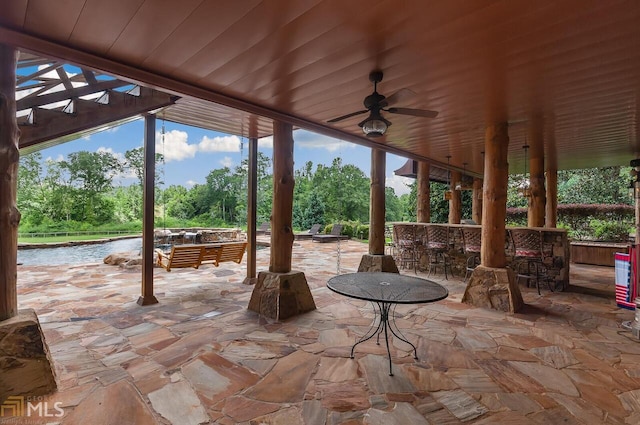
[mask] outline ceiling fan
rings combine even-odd
[[[404,93],[411,91],[407,89],[402,89],[387,97],[377,92],[377,84],[383,80],[383,72],[379,70],[374,70],[369,75],[369,79],[374,85],[374,92],[364,99],[364,106],[366,109],[351,113],[332,119],[327,122],[331,123],[338,122],[355,116],[369,112],[369,117],[358,124],[366,135],[370,137],[378,137],[383,135],[392,123],[383,117],[380,112],[383,111],[395,114],[409,115],[419,117],[434,118],[438,115],[438,111],[396,107],[388,107],[400,99]]]

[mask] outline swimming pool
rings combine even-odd
[[[120,252],[141,251],[142,243],[142,238],[130,238],[94,244],[54,247],[49,248],[21,249],[18,250],[18,263],[25,265],[59,265],[74,264],[101,263],[106,256],[113,253]]]

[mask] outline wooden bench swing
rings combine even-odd
[[[196,245],[192,244],[186,245],[173,245],[169,255],[165,254],[162,250],[156,248],[157,258],[157,265],[170,272],[172,268],[183,268],[192,267],[197,269],[203,264],[212,264],[217,267],[223,262],[232,261],[240,265],[243,258],[247,243],[245,242],[227,242],[229,243],[211,244],[204,244]]]

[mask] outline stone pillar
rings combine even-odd
[[[505,247],[506,231],[505,226],[508,172],[507,156],[509,139],[507,122],[487,126],[485,137],[485,156],[483,196],[484,200],[482,221],[481,264],[473,271],[466,288],[462,301],[476,306],[496,309],[502,311],[516,312],[524,305],[519,288],[512,273],[508,273],[506,267]]]
[[[21,216],[17,208],[17,185],[19,158],[19,131],[16,118],[16,105],[15,96],[17,53],[16,49],[0,43],[0,321],[8,319],[17,314],[17,245],[18,228]]]
[[[472,220],[478,224],[482,224],[483,195],[482,193],[483,189],[483,183],[482,179],[474,178],[473,182],[472,201]]]
[[[422,223],[430,223],[430,165],[428,162],[420,161],[418,162],[417,179],[417,222]]]
[[[461,220],[462,205],[461,196],[461,190],[451,190],[452,194],[451,198],[449,202],[449,209],[448,224],[459,224]],[[454,185],[461,180],[461,173],[458,171],[451,171],[451,179],[452,185]]]
[[[54,392],[57,388],[54,369],[52,363],[50,353],[37,317],[34,311],[30,309],[21,310],[17,315],[0,323],[0,405],[9,397],[32,397],[45,395]],[[0,410],[0,418],[3,416]]]
[[[369,242],[369,253],[362,257],[358,270],[360,272],[378,272],[382,271],[399,273],[398,269],[392,257],[384,254],[385,240],[384,230],[385,228],[385,185],[386,163],[386,153],[378,149],[371,149],[371,174],[370,197],[370,219]]]
[[[143,233],[142,256],[142,282],[141,295],[137,302],[141,306],[159,303],[154,294],[154,283],[153,279],[154,267],[154,223],[155,201],[155,162],[156,152],[155,148],[156,134],[156,115],[150,114],[145,116],[144,145],[144,167],[143,171],[144,175],[143,198]]]
[[[545,223],[545,203],[546,195],[544,177],[544,143],[542,133],[541,125],[538,120],[533,120],[532,127],[530,133],[531,137],[530,148],[530,196],[528,199],[528,227],[543,227]]]
[[[282,320],[315,309],[315,304],[303,272],[291,271],[292,251],[294,236],[292,228],[293,195],[294,189],[293,130],[291,124],[274,121],[273,154],[273,199],[271,221],[271,250],[270,267],[268,272],[260,272],[249,303],[248,309],[277,320]]]
[[[254,284],[256,281],[257,271],[256,254],[257,256],[256,243],[257,198],[257,168],[258,140],[254,137],[249,138],[248,161],[248,177],[247,200],[247,239],[248,243],[247,252],[247,273],[244,284]]]
[[[558,197],[557,199],[558,191],[557,186],[558,178],[557,169],[548,165],[546,173],[546,202],[545,227],[550,228],[555,228],[557,225],[557,209]]]

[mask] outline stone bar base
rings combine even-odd
[[[511,273],[505,268],[490,268],[482,266],[477,266],[473,272],[468,283],[463,297],[462,302],[473,305],[477,307],[489,308],[501,311],[514,313],[520,310],[524,305],[521,293]]]
[[[303,272],[293,271],[286,273],[278,273],[263,271],[258,274],[256,285],[253,290],[248,309],[256,312],[261,315],[277,320],[283,320],[316,309],[315,303],[312,296],[305,276]]]
[[[358,268],[358,272],[384,272],[399,273],[398,268],[392,256],[388,255],[379,255],[365,254],[362,258],[360,264]]]
[[[39,396],[52,393],[57,389],[54,372],[49,351],[36,314],[32,309],[19,310],[18,315],[5,321],[0,322],[0,404],[10,396]]]

